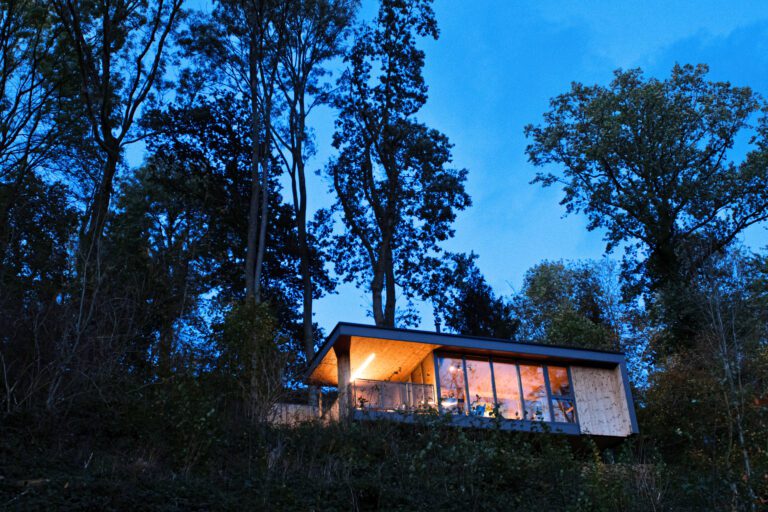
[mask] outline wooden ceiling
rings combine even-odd
[[[350,350],[351,370],[354,376],[356,370],[374,353],[374,358],[370,362],[356,377],[366,379],[389,381],[407,381],[410,374],[417,365],[435,349],[441,345],[352,336],[350,342]],[[338,386],[337,365],[337,359],[333,350],[329,350],[308,379],[311,384]]]

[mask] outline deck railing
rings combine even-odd
[[[363,379],[356,379],[352,384],[352,388],[354,400],[354,407],[364,410],[399,412],[413,412],[426,411],[435,407],[435,400],[434,387],[429,384],[418,384],[414,383],[382,381]]]

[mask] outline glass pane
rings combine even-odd
[[[440,357],[438,361],[439,368],[440,390],[440,401],[444,412],[456,414],[463,414],[465,411],[465,388],[464,375],[462,361],[460,358],[444,358]]]
[[[514,364],[499,362],[494,361],[493,366],[499,412],[502,417],[508,419],[522,419],[523,417],[517,368]]]
[[[548,367],[548,372],[550,384],[550,388],[553,395],[564,396],[571,396],[571,388],[568,376],[567,368],[561,367],[553,367]]]
[[[569,399],[552,399],[554,420],[555,422],[576,423],[576,416],[573,401]]]
[[[491,375],[491,370],[489,361],[467,359],[466,363],[467,377],[469,389],[470,414],[474,416],[483,416],[488,417],[492,416],[493,410],[493,391]]]
[[[535,365],[519,365],[523,391],[525,419],[535,421],[550,421],[548,401],[542,366]]]

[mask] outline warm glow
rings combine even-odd
[[[359,367],[353,372],[349,382],[354,382],[367,367],[368,367],[375,357],[375,353],[371,353]]]

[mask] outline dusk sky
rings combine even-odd
[[[445,248],[479,254],[478,265],[498,294],[507,295],[520,288],[525,270],[543,260],[602,258],[605,246],[600,232],[587,232],[584,216],[563,217],[564,208],[559,205],[561,191],[528,184],[537,170],[526,161],[524,125],[539,122],[551,97],[567,91],[572,81],[608,84],[615,69],[641,67],[647,75],[665,79],[675,63],[706,63],[711,67],[710,78],[750,87],[768,96],[768,2],[666,1],[481,1],[467,2],[436,0],[435,7],[442,37],[436,42],[425,42],[426,60],[425,78],[429,88],[429,101],[418,118],[447,134],[454,145],[455,166],[469,169],[468,186],[474,205],[457,218],[455,238]],[[339,321],[373,322],[368,316],[370,293],[347,284],[316,303],[316,320],[327,333]],[[334,114],[318,110],[314,123],[319,152],[311,166],[318,170],[328,161]],[[311,207],[329,206],[331,199],[326,181],[314,175],[310,187],[314,194]],[[756,249],[768,245],[768,233],[764,227],[750,229],[743,241]],[[434,328],[430,309],[424,308],[421,328]],[[372,16],[377,2],[364,1],[363,16]],[[732,155],[738,161],[744,148]]]

